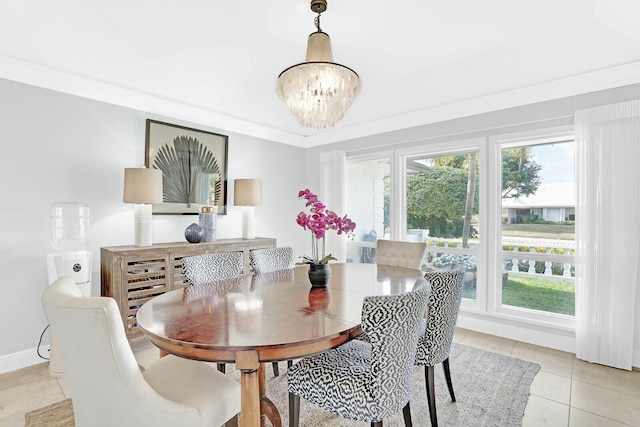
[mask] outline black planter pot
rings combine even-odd
[[[328,264],[310,264],[308,273],[310,282],[312,287],[321,288],[326,287],[329,281],[331,274],[331,270]]]

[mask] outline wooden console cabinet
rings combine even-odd
[[[155,244],[149,247],[124,246],[110,247],[101,247],[100,252],[101,280],[101,295],[113,297],[118,304],[128,339],[142,335],[137,326],[136,314],[139,307],[148,300],[163,293],[186,286],[188,282],[183,274],[181,258],[188,256],[220,252],[242,252],[244,256],[244,275],[251,274],[249,259],[250,250],[276,247],[276,238],[258,238],[248,240],[238,239],[220,239],[215,242],[194,244],[183,242]]]

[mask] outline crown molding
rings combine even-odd
[[[633,84],[640,83],[640,61],[606,69],[538,84],[431,108],[389,118],[347,127],[335,128],[308,136],[299,135],[225,115],[209,110],[80,76],[33,64],[0,55],[0,78],[14,81],[107,103],[208,126],[228,132],[234,132],[303,148],[307,148],[420,126],[483,113]]]

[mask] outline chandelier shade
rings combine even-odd
[[[320,13],[326,10],[326,3],[318,0],[311,0],[311,10],[319,13],[315,20],[317,31],[309,36],[307,46],[306,62],[295,65],[286,69],[279,75],[276,85],[277,92],[301,126],[319,129],[332,127],[342,119],[360,91],[360,82],[358,74],[348,67],[333,62],[329,35],[321,30],[319,22]]]

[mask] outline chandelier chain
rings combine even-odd
[[[320,21],[321,13],[318,13],[318,14],[314,19],[315,26],[318,32],[322,32],[322,30],[320,26]]]

